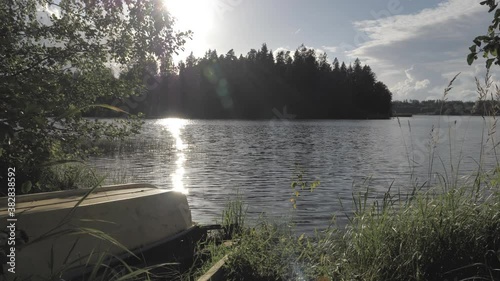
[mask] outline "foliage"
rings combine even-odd
[[[488,278],[494,268],[498,269],[498,258],[497,253],[500,249],[499,230],[500,222],[498,218],[499,197],[492,197],[482,202],[477,201],[470,190],[461,189],[447,192],[441,195],[432,195],[428,193],[419,194],[415,199],[409,202],[398,203],[390,195],[378,206],[374,205],[364,210],[358,210],[355,218],[343,238],[343,257],[350,262],[342,264],[346,269],[343,279],[384,280],[439,280],[477,276]],[[489,257],[491,251],[494,255]]]
[[[500,66],[500,39],[498,30],[500,30],[500,10],[498,7],[498,2],[495,0],[488,0],[480,2],[481,5],[485,5],[489,7],[489,13],[494,12],[492,23],[489,27],[486,35],[478,36],[473,40],[474,44],[470,48],[470,53],[467,57],[467,61],[470,66],[474,61],[478,59],[479,54],[483,53],[483,57],[487,59],[486,62],[486,68],[489,69],[493,63]]]
[[[95,169],[82,163],[68,163],[47,167],[46,171],[39,180],[46,185],[45,191],[53,190],[76,189],[82,187],[86,187],[99,186],[105,180],[104,176],[99,174]]]
[[[181,280],[199,280],[200,276],[204,275],[208,270],[232,251],[232,243],[231,239],[238,239],[242,233],[242,229],[246,229],[246,221],[247,209],[241,198],[241,196],[238,191],[236,198],[227,201],[222,213],[221,230],[209,232],[206,238],[198,242],[196,254],[194,262],[189,270],[183,274]]]
[[[222,226],[224,230],[224,236],[229,238],[234,236],[240,233],[243,227],[245,226],[246,208],[244,205],[240,195],[238,193],[237,199],[232,200],[227,202],[222,214]]]
[[[82,117],[83,113],[97,107],[121,111],[117,108],[101,104],[100,100],[122,98],[138,94],[142,88],[143,71],[150,61],[160,61],[165,68],[171,56],[184,42],[189,33],[173,33],[172,21],[161,0],[140,1],[136,0],[119,1],[105,0],[86,1],[76,0],[17,0],[0,1],[0,16],[2,20],[0,27],[0,142],[0,179],[4,178],[8,167],[16,167],[16,182],[20,185],[26,182],[32,182],[34,187],[44,190],[49,188],[40,180],[53,162],[84,159],[91,149],[82,148],[82,143],[94,142],[100,139],[114,139],[138,132],[140,122],[131,115],[117,123],[93,121]],[[117,78],[118,72],[128,73]]]
[[[289,201],[293,204],[293,208],[296,209],[297,207],[296,203],[301,194],[302,191],[308,190],[312,192],[320,185],[320,181],[318,180],[317,180],[310,182],[304,179],[303,172],[299,171],[296,176],[295,180],[291,183],[292,192],[292,196]]]
[[[398,113],[422,114],[431,115],[481,115],[481,113],[475,102],[452,101],[432,100],[419,101],[417,100],[405,100],[401,101],[393,101],[392,106],[393,112]]]

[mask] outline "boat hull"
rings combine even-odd
[[[123,246],[134,252],[138,252],[185,230],[192,226],[191,215],[186,196],[180,193],[157,188],[150,185],[133,184],[129,185],[110,186],[97,189],[81,202],[78,207],[74,208],[86,191],[80,190],[18,196],[16,204],[17,231],[23,231],[29,238],[28,244],[16,246],[16,274],[6,273],[8,278],[20,277],[24,278],[28,277],[32,280],[43,280],[57,272],[74,272],[74,269],[96,261],[102,255],[123,255],[126,251]],[[2,206],[0,217],[2,224],[7,221],[7,214]]]

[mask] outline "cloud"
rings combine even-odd
[[[475,2],[471,5],[471,0],[448,0],[432,8],[425,9],[413,14],[403,14],[379,19],[359,21],[353,23],[358,32],[354,38],[352,44],[343,44],[355,46],[352,50],[347,50],[347,55],[352,58],[360,58],[363,62],[371,65],[380,80],[386,83],[393,92],[395,99],[417,99],[424,100],[435,96],[437,91],[431,93],[431,89],[444,89],[452,77],[459,72],[463,72],[456,83],[450,99],[473,99],[474,75],[483,74],[476,67],[484,68],[484,62],[480,61],[471,66],[467,66],[466,59],[469,46],[473,44],[472,39],[485,33],[487,28],[491,21],[492,15],[487,13],[487,9]]]
[[[290,55],[293,59],[294,54],[297,49],[298,48],[292,49],[288,46],[284,46],[286,47],[280,47],[276,48],[273,52],[274,57],[276,57],[279,52],[282,51],[286,53],[288,50],[290,53]],[[304,46],[308,49],[312,49],[315,51],[315,55],[317,58],[322,55],[326,53],[323,49],[309,46]]]
[[[284,47],[280,47],[276,48],[273,52],[273,56],[276,57],[279,52],[283,51],[284,53],[289,52],[290,52],[290,55],[293,56],[293,51],[288,47],[290,46],[286,46]]]
[[[295,34],[299,34],[301,32],[301,28],[297,29],[294,33]]]
[[[335,53],[336,52],[340,49],[339,48],[335,46],[322,46],[322,48],[329,52]]]
[[[417,80],[412,73],[415,67],[413,64],[410,69],[405,70],[406,78],[404,81],[398,83],[390,88],[392,92],[398,95],[398,96],[407,98],[412,96],[415,92],[423,90],[427,88],[430,84],[430,80],[428,79]]]

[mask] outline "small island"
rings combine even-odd
[[[103,98],[102,102],[111,104],[131,113],[144,113],[146,117],[176,117],[196,119],[264,119],[283,118],[282,113],[284,108],[293,113],[294,119],[387,119],[391,117],[391,107],[392,95],[385,84],[377,80],[375,74],[368,65],[363,65],[358,58],[353,64],[346,65],[335,57],[331,65],[325,52],[319,55],[314,50],[301,45],[293,54],[289,51],[281,51],[274,53],[264,43],[259,50],[252,49],[245,55],[236,56],[232,49],[225,54],[220,54],[215,50],[208,50],[203,58],[196,58],[192,53],[175,68],[165,72],[160,72],[161,66],[154,62],[150,62],[147,68],[141,70],[145,78],[145,89],[138,90],[136,98],[120,100]],[[93,116],[118,116],[109,110],[99,109],[89,113]],[[118,79],[127,79],[128,73],[124,72]],[[129,73],[134,73],[140,70],[132,67]]]

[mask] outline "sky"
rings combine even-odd
[[[485,60],[481,58],[470,67],[466,62],[466,57],[475,37],[486,33],[489,24],[493,18],[486,7],[479,4],[480,0],[448,0],[444,1],[428,0],[349,0],[165,0],[170,13],[177,19],[175,30],[193,30],[193,38],[185,46],[185,50],[177,59],[184,59],[191,51],[200,58],[209,49],[216,49],[220,55],[232,49],[238,54],[246,55],[251,48],[259,49],[264,42],[274,51],[286,49],[293,51],[302,44],[321,52],[326,52],[331,62],[335,57],[348,64],[359,58],[363,64],[368,64],[376,74],[378,79],[386,84],[393,94],[393,100],[415,99],[419,100],[442,99],[444,89],[456,74],[461,73],[448,97],[449,100],[475,100],[477,96],[474,77],[484,80],[485,72]],[[491,72],[493,80],[497,79],[500,66],[493,66]]]

